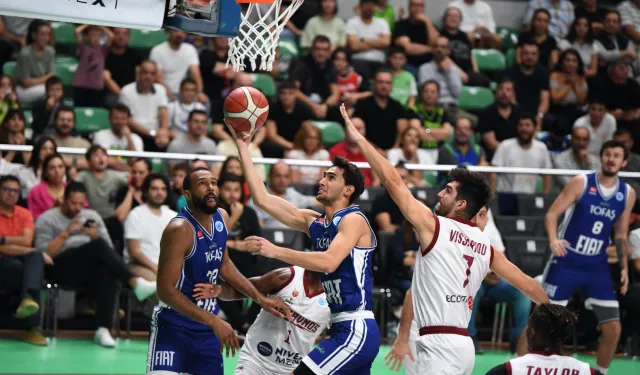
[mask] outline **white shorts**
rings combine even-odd
[[[277,372],[268,371],[264,366],[259,364],[255,361],[247,357],[244,352],[238,359],[236,367],[234,371],[234,375],[288,375],[293,371],[286,370],[276,373]]]
[[[418,372],[416,371],[417,359],[417,352],[416,348],[419,335],[419,331],[416,323],[414,319],[411,324],[411,328],[409,334],[408,344],[412,355],[415,361],[412,361],[407,355],[404,359],[405,375],[418,375]]]
[[[430,334],[419,337],[416,343],[417,355],[416,373],[421,374],[456,375],[471,375],[474,366],[475,358],[475,350],[472,339],[467,336],[452,334]]]

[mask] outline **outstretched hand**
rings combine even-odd
[[[236,133],[235,129],[227,122],[226,117],[224,120],[225,124],[234,138],[238,144],[248,145],[251,141],[253,134],[252,132],[245,132],[239,133],[241,134]]]
[[[402,367],[405,357],[409,357],[411,361],[416,362],[409,347],[408,342],[396,339],[391,349],[385,358],[386,362],[386,366],[390,368],[391,371],[399,372]]]
[[[245,238],[245,242],[247,250],[254,255],[261,255],[268,258],[275,258],[277,251],[277,246],[276,246],[267,240],[261,237],[255,236],[252,236]]]
[[[357,142],[364,138],[355,126],[348,115],[347,110],[343,103],[340,107],[340,111],[345,122],[345,127],[347,138],[354,142]]]

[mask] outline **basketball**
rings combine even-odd
[[[267,99],[262,92],[255,88],[244,86],[234,90],[226,97],[223,110],[226,123],[233,128],[236,134],[252,133],[261,127],[267,119],[269,111],[269,105]]]

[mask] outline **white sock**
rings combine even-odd
[[[156,282],[151,282],[144,279],[139,276],[136,280],[136,285],[134,289],[134,292],[138,300],[142,301],[152,295],[156,292]]]
[[[95,334],[95,341],[100,345],[104,347],[114,347],[116,343],[115,342],[115,341],[111,335],[109,329],[108,329],[104,327],[98,327]]]
[[[596,370],[603,375],[605,375],[607,374],[608,368],[604,368],[597,365],[595,365],[595,370]]]

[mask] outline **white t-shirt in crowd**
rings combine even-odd
[[[309,184],[314,185],[319,183],[321,167],[307,166],[292,166],[292,170],[297,170],[300,174],[300,179],[299,183],[304,184]],[[330,157],[328,150],[321,149],[317,151],[309,158],[303,150],[293,149],[287,153],[285,157],[289,159],[322,161],[328,161]]]
[[[590,154],[599,156],[602,145],[607,141],[612,139],[617,127],[616,119],[613,115],[606,113],[599,126],[597,129],[593,129],[590,118],[588,114],[577,119],[574,124],[574,127],[584,127],[590,132],[590,139],[588,147],[588,151]]]
[[[375,39],[380,37],[383,35],[390,35],[390,29],[388,23],[383,19],[374,17],[369,24],[364,23],[360,17],[356,16],[348,20],[345,30],[347,36],[354,35],[359,39]],[[378,49],[373,49],[368,51],[355,53],[351,56],[355,60],[369,61],[382,63],[386,61],[385,51]]]
[[[631,252],[630,259],[634,260],[640,258],[640,228],[638,228],[631,231],[628,236],[629,238],[629,243],[631,248]]]
[[[530,147],[526,149],[519,144],[517,138],[511,138],[501,142],[494,154],[491,164],[495,166],[504,167],[543,168],[553,168],[549,152],[545,144],[539,141],[534,139]],[[496,191],[500,192],[515,193],[524,193],[531,194],[535,193],[538,175],[526,174],[502,173],[497,173],[497,184]]]
[[[160,217],[151,212],[146,203],[131,210],[124,223],[124,236],[125,240],[139,240],[140,242],[140,251],[156,265],[159,261],[161,237],[165,228],[169,223],[177,214],[177,213],[166,206],[162,206]],[[133,262],[132,261],[126,241],[125,242],[124,258],[127,263]]]
[[[206,111],[206,107],[202,103],[195,101],[190,104],[185,104],[179,101],[174,101],[168,104],[168,115],[170,127],[170,131],[178,131],[182,133],[188,133],[188,126],[187,126],[189,114],[195,110],[199,110]]]
[[[168,100],[166,89],[161,84],[154,83],[152,92],[145,94],[138,92],[136,81],[124,86],[121,90],[119,101],[130,109],[133,120],[142,125],[149,130],[159,130],[158,108],[167,108]]]
[[[494,19],[491,7],[484,1],[477,0],[472,4],[468,4],[461,0],[455,0],[450,3],[448,7],[456,7],[462,12],[462,18],[460,28],[463,32],[468,33],[473,31],[479,25],[484,26],[492,33],[496,33],[496,23]]]
[[[116,136],[110,129],[104,129],[95,133],[93,139],[93,144],[98,145],[108,150],[129,150],[129,146],[128,142],[127,137],[124,136],[120,137]],[[140,136],[132,132],[130,135],[134,147],[134,151],[143,151],[144,147],[143,142]]]
[[[198,53],[195,47],[188,43],[182,43],[178,50],[171,49],[168,41],[155,46],[150,53],[150,60],[154,61],[162,71],[164,82],[173,93],[178,93],[182,80],[186,78],[190,67],[200,65]]]

